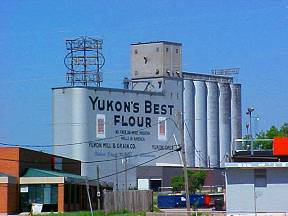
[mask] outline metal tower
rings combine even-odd
[[[66,40],[66,46],[67,54],[64,59],[64,64],[69,70],[66,74],[66,82],[73,86],[82,85],[84,86],[95,85],[95,83],[98,88],[103,80],[103,78],[101,70],[105,63],[105,59],[102,53],[101,54],[102,48],[103,40],[90,37],[83,36],[76,39],[70,40]]]

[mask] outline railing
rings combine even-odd
[[[267,151],[272,150],[272,145],[273,139],[253,139],[253,146],[255,151],[259,150],[262,151]],[[238,139],[234,140],[234,146],[235,151],[250,151],[251,147],[251,140],[249,139]],[[271,149],[267,149],[268,146],[271,146]]]

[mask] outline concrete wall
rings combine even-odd
[[[62,147],[55,146],[53,153],[83,161],[105,160],[112,159],[104,163],[100,163],[100,176],[110,175],[116,173],[116,163],[118,172],[125,170],[125,164],[122,159],[126,156],[128,157],[127,168],[132,167],[156,157],[175,148],[176,143],[173,136],[180,142],[179,135],[179,131],[176,126],[177,122],[177,113],[182,111],[182,79],[165,78],[163,80],[163,92],[159,93],[117,89],[82,87],[61,88],[53,89],[53,144],[77,143],[81,144]],[[177,152],[173,152],[147,164],[154,165],[157,163],[167,163],[180,164],[180,158]],[[82,175],[87,175],[91,178],[96,178],[96,164],[82,164]],[[97,131],[97,119],[100,115],[105,117],[105,131],[101,137]],[[136,186],[136,174],[135,169],[128,170],[128,187],[132,187]],[[159,135],[159,119],[166,119],[165,137]],[[119,184],[119,188],[123,188],[125,183],[125,172],[121,172],[118,176]],[[138,119],[145,124],[126,124],[130,118]],[[116,175],[113,175],[109,178],[103,180],[116,183]],[[124,109],[125,106],[130,106],[132,109]],[[129,157],[134,155],[145,154],[135,157]],[[150,123],[146,125],[148,118]],[[166,111],[161,108],[165,107]]]
[[[228,168],[226,171],[226,208],[228,213],[243,212],[255,212],[255,210],[258,212],[288,212],[288,208],[287,201],[288,197],[287,193],[288,189],[288,168],[266,168],[266,185],[262,180],[260,187],[257,181],[255,175],[255,170],[253,169]]]
[[[181,77],[182,71],[182,51],[181,44],[177,43],[165,42],[155,42],[151,43],[146,43],[132,44],[131,49],[131,78],[134,79],[148,77],[159,77],[163,76],[174,77]]]

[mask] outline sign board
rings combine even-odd
[[[28,193],[29,191],[28,186],[23,186],[20,188],[20,192],[23,193]]]
[[[138,179],[138,190],[149,190],[149,179]]]
[[[288,156],[288,138],[282,137],[278,137],[273,139],[273,155],[276,156]]]

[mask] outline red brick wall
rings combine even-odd
[[[25,174],[26,170],[29,168],[36,168],[40,169],[53,170],[52,161],[53,155],[28,149],[26,149],[15,147],[0,147],[0,173],[4,173],[12,176],[19,177]],[[66,158],[63,158],[62,163],[63,161],[62,169],[63,167],[63,172],[73,173],[76,174],[81,175],[81,163],[82,162]],[[10,160],[16,160],[14,161],[8,161]]]
[[[1,193],[0,198],[0,213],[7,213],[8,211],[7,206],[8,208],[8,203],[7,205],[8,201],[7,199],[8,193],[7,194],[8,188],[8,184],[2,184],[4,183],[0,184],[0,195]]]
[[[20,160],[26,162],[21,162],[20,165],[20,176],[24,174],[28,168],[35,168],[49,170],[53,170],[53,164],[51,163],[54,156],[50,154],[45,153],[32,150],[24,149],[20,149]],[[81,162],[79,161],[74,160],[66,158],[63,158],[62,163],[63,161],[62,169],[63,167],[63,172],[73,173],[76,174],[81,175]]]
[[[0,173],[5,173],[5,174],[17,177],[19,177],[19,161],[18,163],[19,157],[19,148],[9,147],[1,147],[0,150]],[[1,160],[2,159],[4,159],[17,160],[15,161]]]
[[[64,202],[64,184],[58,184],[58,212],[63,212],[65,211]]]

